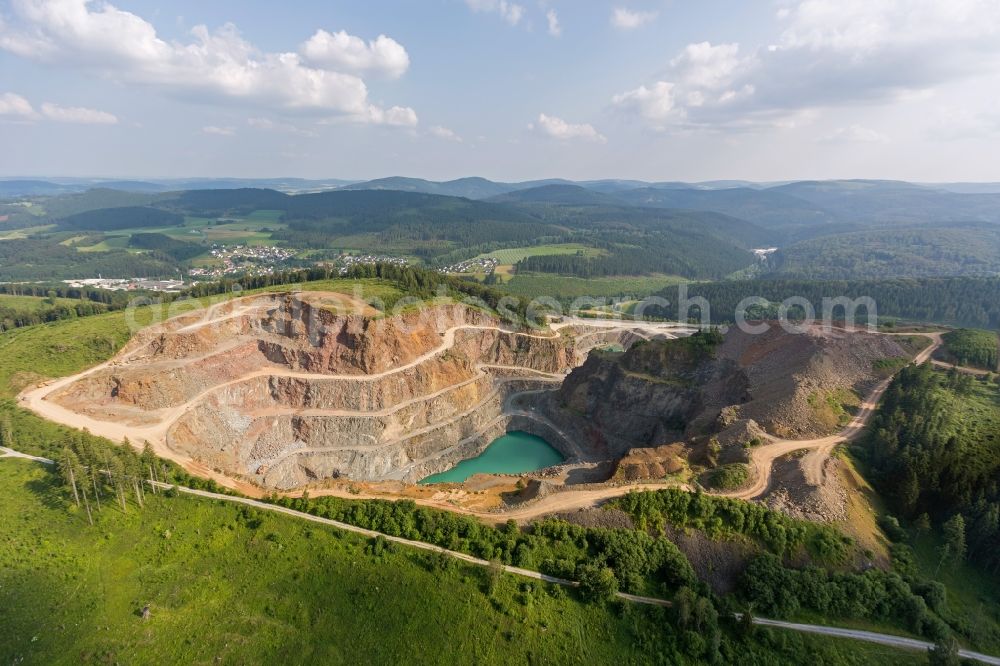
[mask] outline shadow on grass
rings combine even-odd
[[[29,480],[25,484],[26,489],[32,493],[41,505],[48,509],[59,510],[65,510],[67,506],[65,497],[62,490],[53,480],[51,473],[47,473],[44,477]]]

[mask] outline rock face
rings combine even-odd
[[[388,318],[362,304],[334,311],[329,305],[336,295],[305,292],[248,297],[141,332],[112,363],[73,382],[52,396],[59,405],[99,420],[127,424],[130,439],[155,441],[209,466],[282,490],[327,477],[414,481],[478,453],[508,428],[503,406],[513,394],[554,388],[594,345],[621,342],[631,333],[573,325],[546,331],[511,331],[482,310],[451,304],[415,309]]]
[[[906,355],[904,350],[889,336],[812,328],[803,333],[791,333],[772,323],[760,334],[750,334],[733,328],[707,350],[696,342],[697,336],[678,340],[656,341],[634,346],[624,353],[594,352],[582,366],[573,370],[558,391],[543,397],[540,405],[547,418],[583,442],[587,449],[612,459],[622,458],[631,449],[647,449],[702,436],[719,435],[726,461],[740,460],[744,446],[765,432],[778,436],[802,438],[832,433],[839,425],[831,416],[878,381],[873,367],[876,360]]]

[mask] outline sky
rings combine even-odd
[[[400,0],[266,2],[250,0],[108,0],[0,0],[0,176],[152,178],[193,177],[290,177],[363,179],[401,175],[441,180],[473,175],[509,181],[554,177],[575,179],[626,178],[653,180],[887,178],[931,182],[1000,180],[1000,0]]]

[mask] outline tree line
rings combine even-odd
[[[484,559],[541,571],[550,575],[573,580],[589,576],[610,576],[606,586],[614,591],[621,590],[639,594],[670,595],[683,586],[697,586],[697,579],[689,561],[673,543],[640,530],[583,527],[552,518],[541,520],[524,529],[511,520],[499,527],[489,526],[474,518],[418,506],[411,500],[347,500],[334,497],[306,498],[272,497],[271,501],[286,507],[390,535],[429,543]]]
[[[106,447],[93,447],[87,439],[73,439],[63,448],[56,461],[57,469],[65,490],[72,498],[76,506],[84,508],[90,525],[94,524],[93,515],[95,511],[100,512],[109,500],[121,508],[122,512],[127,512],[129,499],[140,509],[144,507],[146,490],[157,493],[158,471],[159,463],[148,442],[140,455],[135,451],[126,439],[123,445],[113,451]]]
[[[6,306],[0,299],[0,332],[23,327],[104,313],[108,311],[108,307],[101,304],[83,301],[72,304],[61,304],[53,303],[49,305],[43,304],[40,308],[22,309]]]

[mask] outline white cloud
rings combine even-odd
[[[449,128],[442,126],[433,126],[429,128],[429,132],[436,137],[452,141],[460,142],[464,141],[461,137]]]
[[[536,124],[529,125],[529,129],[534,129],[559,140],[569,140],[578,139],[603,143],[606,142],[606,138],[601,134],[590,124],[571,124],[560,118],[541,113]]]
[[[744,52],[738,44],[691,43],[669,62],[663,78],[616,95],[612,102],[622,110],[639,114],[655,129],[740,129],[789,125],[819,110],[841,106],[891,103],[967,77],[996,74],[1000,69],[1000,4],[994,0],[957,0],[947,3],[930,0],[800,0],[777,13],[783,29],[777,42]]]
[[[235,135],[236,131],[234,127],[226,126],[222,127],[218,126],[206,126],[202,128],[202,132],[206,134],[225,136],[231,136]]]
[[[546,13],[546,17],[548,28],[548,32],[551,36],[558,37],[562,34],[562,28],[559,21],[558,15],[555,9],[549,9]]]
[[[690,44],[683,49],[681,53],[670,61],[670,66],[680,81],[692,88],[716,90],[729,84],[740,70],[748,66],[749,61],[739,57],[739,45],[734,43],[713,45],[707,41],[695,44]]]
[[[658,16],[658,12],[654,11],[645,11],[631,10],[621,7],[615,7],[612,12],[610,20],[611,24],[618,29],[627,30],[638,28],[655,20]]]
[[[522,20],[525,10],[523,6],[507,0],[465,0],[468,7],[472,10],[476,12],[496,13],[511,26],[515,26]]]
[[[17,94],[8,92],[0,95],[0,120],[27,121],[36,119],[38,115],[28,100]]]
[[[396,106],[386,109],[373,105],[368,108],[368,115],[372,123],[394,126],[411,127],[418,124],[418,118],[414,110],[410,108]]]
[[[849,126],[839,128],[830,134],[820,139],[821,142],[828,143],[888,143],[889,139],[886,135],[875,130],[858,124],[854,124]]]
[[[637,114],[655,128],[663,129],[672,123],[682,121],[685,115],[684,109],[679,107],[676,95],[676,84],[669,82],[659,81],[649,87],[642,85],[635,89],[615,95],[612,99],[612,103],[620,109]],[[690,101],[699,107],[704,100],[689,96]]]
[[[84,124],[118,124],[118,118],[111,113],[82,107],[65,107],[46,102],[41,105],[41,112],[47,118],[57,122]]]
[[[109,4],[75,0],[12,0],[16,21],[0,23],[0,48],[20,56],[44,62],[65,64],[89,69],[116,80],[155,87],[183,97],[227,101],[289,112],[334,115],[362,122],[393,122],[402,112],[382,109],[369,103],[366,83],[355,74],[327,69],[335,60],[346,67],[352,54],[354,58],[352,69],[362,65],[388,72],[400,71],[400,53],[385,41],[380,47],[378,39],[364,47],[368,56],[347,48],[335,56],[328,54],[330,64],[319,67],[310,65],[296,52],[263,52],[243,38],[236,27],[229,23],[212,32],[203,24],[193,28],[187,41],[169,41],[159,37],[154,26],[140,17]],[[417,117],[411,108],[406,115]]]
[[[248,126],[258,130],[279,132],[304,136],[317,136],[315,131],[304,129],[293,124],[276,121],[269,118],[261,117],[251,117],[246,120]]]
[[[56,122],[82,124],[118,124],[118,118],[112,114],[104,111],[81,107],[67,107],[48,102],[42,103],[38,112],[26,98],[14,93],[0,94],[0,120],[29,121],[44,119]]]
[[[804,48],[869,53],[889,47],[913,46],[918,47],[935,43],[964,43],[995,40],[1000,26],[1000,5],[992,0],[951,0],[944,2],[933,0],[803,0],[783,14],[788,23],[780,39],[780,48]]]
[[[370,71],[396,78],[407,72],[410,62],[409,57],[404,47],[393,39],[383,35],[366,43],[363,39],[349,34],[342,30],[333,34],[321,29],[301,46],[300,52],[307,62],[322,69],[343,70],[361,73]]]

